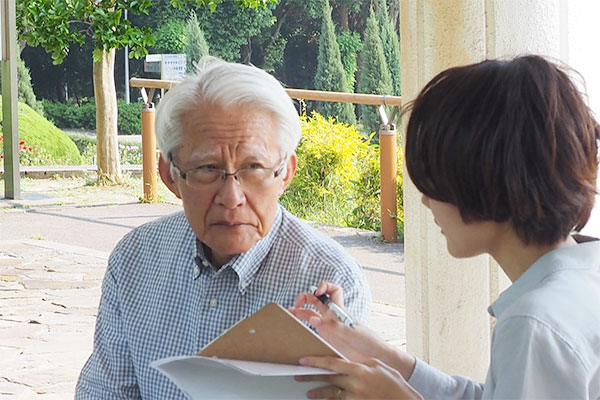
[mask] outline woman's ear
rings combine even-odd
[[[161,153],[159,160],[159,173],[163,182],[169,189],[177,198],[181,199],[181,197],[178,186],[174,180],[171,173],[171,163],[165,159]]]

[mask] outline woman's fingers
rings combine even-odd
[[[342,359],[338,357],[326,356],[328,357],[304,357],[299,360],[300,365],[302,365],[320,368],[330,370],[344,375],[352,373],[356,364]],[[336,375],[327,375],[324,377],[334,377],[326,380],[330,382],[337,381]]]
[[[343,393],[342,389],[338,387],[333,385],[328,385],[330,386],[325,386],[309,390],[306,394],[309,399],[329,399],[336,400],[343,399]]]
[[[291,308],[287,310],[298,318],[309,323],[314,327],[317,328],[322,325],[322,316],[318,313],[312,309],[296,308]]]
[[[335,284],[327,282],[321,282],[318,286],[316,292],[315,290],[315,295],[318,296],[325,294],[329,295],[332,301],[344,309],[344,304],[343,289],[339,286]]]

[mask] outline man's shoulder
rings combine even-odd
[[[356,262],[338,242],[311,226],[307,222],[300,219],[289,212],[283,209],[283,216],[279,233],[278,240],[284,243],[285,246],[295,247],[302,250],[302,252],[310,254],[321,259],[325,262],[336,261],[343,259],[354,263]]]
[[[185,242],[187,237],[193,238],[193,233],[183,210],[175,213],[167,215],[141,225],[135,228],[124,236],[119,242],[116,248],[125,248],[143,244],[157,247],[162,243],[170,246]]]

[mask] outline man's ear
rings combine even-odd
[[[283,195],[284,192],[287,188],[291,182],[297,169],[297,157],[295,153],[288,158],[286,168],[286,174],[283,178],[280,189],[279,194],[278,192],[279,197]]]
[[[175,182],[171,174],[170,162],[164,159],[161,153],[159,160],[159,173],[163,182],[169,189],[177,198],[181,199],[181,197],[178,186]]]

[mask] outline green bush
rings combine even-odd
[[[302,116],[302,139],[297,150],[298,162],[298,170],[288,189],[282,197],[281,202],[288,210],[301,218],[337,225],[373,230],[380,230],[379,149],[378,145],[369,143],[354,126],[337,122],[332,118],[327,119],[314,111],[310,117]],[[398,205],[402,204],[402,173],[398,170]],[[397,220],[401,231],[403,221],[401,210]]]
[[[142,103],[138,102],[127,104],[124,100],[118,99],[118,126],[119,134],[124,135],[137,135],[141,134],[141,115]]]
[[[75,129],[96,130],[96,109],[95,102],[93,99],[80,105],[73,103],[64,103],[54,102],[47,100],[42,101],[45,115],[57,126],[64,129]],[[141,134],[141,103],[134,103],[126,104],[124,100],[118,99],[118,126],[119,134],[129,135],[136,134]]]
[[[96,126],[96,109],[94,101],[83,103],[81,106],[74,103],[65,103],[55,102],[44,99],[42,102],[45,116],[60,128],[67,129],[76,129],[95,130]]]
[[[26,146],[26,149],[22,149],[20,159],[22,165],[46,165],[50,164],[71,165],[76,165],[81,163],[81,157],[77,147],[73,141],[63,132],[46,119],[37,113],[30,107],[23,103],[19,103],[18,129],[22,147]]]

